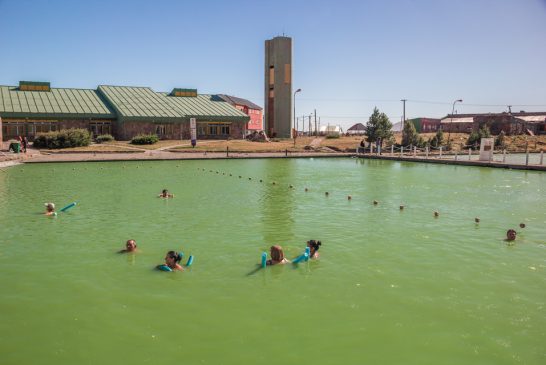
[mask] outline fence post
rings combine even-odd
[[[442,153],[443,147],[440,147],[439,152],[439,159],[443,158],[442,157]]]
[[[427,145],[426,150],[426,159],[428,159],[429,152],[429,148]]]
[[[505,163],[506,161],[506,149],[503,149],[503,158],[502,162]]]
[[[541,150],[540,157],[540,165],[544,164],[543,163],[543,152],[545,151]]]
[[[394,153],[394,145],[391,145],[391,155],[395,154]]]
[[[373,146],[371,142],[370,143],[369,153],[372,154],[373,152]]]
[[[381,147],[380,143],[377,147],[377,154],[380,155],[381,155]]]
[[[413,157],[416,157],[416,152],[417,148],[415,145],[413,148]]]
[[[285,157],[287,157],[287,149],[285,149]]]
[[[455,156],[454,160],[457,161],[457,157],[458,157],[457,151],[455,152]]]
[[[529,151],[527,148],[526,153],[526,161],[525,165],[528,166],[529,162]]]
[[[468,159],[470,162],[471,158],[471,148],[469,148],[468,151]]]
[[[403,152],[404,148],[405,147],[401,146],[400,155],[400,157],[403,157]]]
[[[226,146],[226,157],[229,157],[229,146]]]

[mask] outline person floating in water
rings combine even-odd
[[[318,252],[319,249],[321,245],[321,241],[315,240],[309,240],[307,243],[307,247],[311,248],[310,249],[309,259],[318,259],[320,256]]]
[[[126,243],[126,248],[119,251],[117,252],[122,253],[133,253],[138,251],[136,241],[133,239],[128,239]]]
[[[49,203],[44,203],[46,210],[44,214],[48,216],[56,215],[55,208],[55,204],[51,202],[47,202]]]
[[[163,189],[161,194],[158,195],[158,197],[165,198],[174,198],[174,194],[170,194],[167,189]]]
[[[515,230],[513,229],[509,229],[506,233],[506,241],[507,241],[511,242],[516,240],[516,235],[517,235]]]
[[[165,264],[163,264],[167,266],[173,271],[184,271],[184,268],[179,264],[182,259],[182,255],[181,254],[174,251],[169,251],[166,255],[165,260]],[[162,266],[164,265],[160,265],[158,266]]]
[[[290,263],[291,262],[287,259],[285,257],[282,247],[278,245],[273,245],[275,246],[271,246],[270,251],[271,259],[266,262],[267,265],[271,265],[284,264]]]

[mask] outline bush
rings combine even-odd
[[[34,140],[34,146],[38,148],[45,148],[54,149],[87,146],[91,143],[91,135],[89,131],[85,129],[67,129],[65,130],[55,131],[44,133],[38,133]]]
[[[490,137],[490,132],[488,127],[484,125],[480,128],[478,132],[472,131],[467,141],[467,145],[471,146],[474,148],[478,148],[482,138],[486,138]]]
[[[495,147],[505,148],[505,132],[503,131],[502,130],[495,140]]]
[[[104,134],[102,135],[98,135],[95,139],[95,140],[97,143],[101,143],[111,141],[115,140],[114,139],[114,137],[112,135],[108,134]]]
[[[131,144],[140,145],[144,145],[148,144],[149,145],[157,143],[159,140],[158,136],[154,134],[141,134],[132,138],[131,143]]]
[[[336,139],[340,138],[339,134],[330,134],[325,137],[328,139]]]

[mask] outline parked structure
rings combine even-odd
[[[263,109],[259,106],[246,99],[236,97],[228,95],[220,94],[219,96],[225,101],[229,103],[236,108],[249,116],[250,119],[246,127],[247,132],[258,131],[263,130]]]
[[[190,118],[197,118],[198,137],[206,139],[217,138],[241,138],[249,117],[216,95],[199,95],[195,89],[175,89],[170,93],[158,93],[147,87],[99,86],[96,90],[84,89],[51,88],[49,83],[27,82],[22,81],[18,86],[0,86],[0,115],[3,119],[2,131],[4,140],[20,136],[26,136],[32,140],[37,133],[72,128],[80,128],[89,129],[94,135],[111,134],[117,139],[127,140],[140,133],[154,133],[163,139],[190,139],[189,122]]]
[[[269,137],[276,137],[287,138],[291,137],[292,115],[292,39],[288,37],[282,36],[265,41],[265,83],[264,87],[265,109],[265,130]]]
[[[440,121],[441,128],[445,132],[461,132],[468,133],[479,130],[483,126],[487,126],[492,134],[496,135],[503,131],[508,135],[513,135],[526,133],[541,134],[546,133],[546,112],[521,112],[517,113],[498,113],[476,114],[466,114],[448,115]]]
[[[440,119],[430,118],[412,118],[414,119],[409,119],[405,121],[413,124],[415,128],[417,133],[433,133],[437,131],[440,127]]]

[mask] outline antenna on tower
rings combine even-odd
[[[509,105],[507,106],[509,110],[509,114],[513,113],[511,111],[511,107],[513,106]]]

